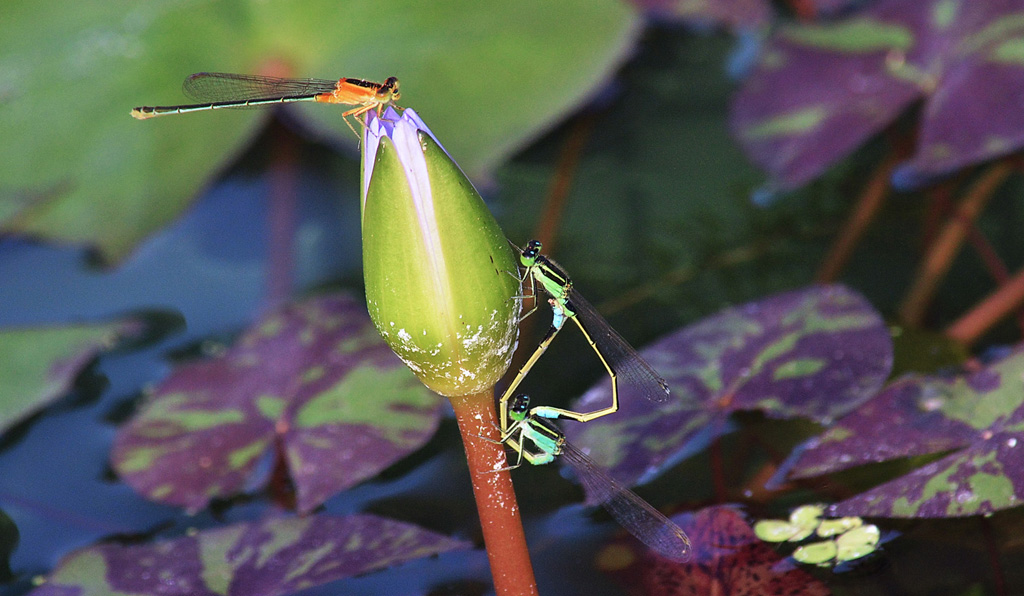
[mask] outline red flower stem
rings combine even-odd
[[[497,442],[499,437],[493,390],[484,393],[450,398],[465,448],[473,489],[491,569],[496,596],[532,595],[538,593],[509,470],[493,471],[507,466],[504,446]]]

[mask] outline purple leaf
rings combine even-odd
[[[773,174],[784,187],[796,187],[812,179],[889,124],[915,100],[925,99],[917,151],[903,170],[905,178],[922,178],[949,173],[964,167],[1018,150],[1024,142],[1024,112],[1007,107],[1024,92],[1023,30],[1017,24],[1024,15],[1024,4],[1019,0],[972,2],[965,0],[882,0],[866,11],[830,25],[790,25],[779,30],[765,50],[760,65],[734,99],[731,117],[732,130],[753,160]]]
[[[971,443],[978,432],[967,423],[948,418],[938,409],[939,401],[950,390],[949,383],[940,379],[910,376],[894,382],[870,401],[839,421],[823,434],[807,442],[801,449],[791,468],[787,465],[791,478],[803,478],[841,470],[860,465],[965,447]],[[890,432],[898,428],[900,432]]]
[[[84,596],[88,594],[146,594],[204,596],[273,596],[287,594],[336,580],[388,567],[399,563],[448,551],[472,548],[470,543],[449,538],[409,524],[369,515],[338,517],[322,515],[305,518],[280,518],[233,525],[199,532],[194,535],[143,545],[106,544],[78,550],[64,557],[42,587],[32,592],[32,596]]]
[[[830,507],[830,514],[882,517],[929,518],[958,517],[991,513],[1003,509],[1020,505],[1024,500],[1024,457],[1020,454],[1024,446],[1024,431],[984,434],[990,438],[979,440],[968,448],[926,465],[908,474]]]
[[[678,457],[691,453],[725,431],[729,415],[736,410],[760,410],[773,417],[803,417],[825,423],[847,412],[875,394],[888,375],[892,362],[892,348],[888,330],[881,318],[861,296],[841,286],[824,286],[780,294],[760,301],[728,309],[665,337],[641,353],[666,378],[673,392],[668,404],[656,404],[642,399],[620,386],[620,411],[582,425],[571,425],[565,430],[570,439],[624,484],[632,484]],[[587,392],[572,409],[591,412],[611,402],[610,383],[607,379]]]
[[[609,572],[627,586],[638,587],[643,594],[678,595],[714,594],[724,596],[756,595],[767,596],[827,596],[831,593],[825,584],[786,560],[769,545],[758,539],[739,511],[729,506],[715,506],[690,514],[674,516],[673,520],[691,537],[693,548],[693,559],[685,563],[675,563],[648,552],[634,552],[629,565]],[[631,543],[620,542],[617,546],[631,548]]]
[[[143,328],[139,321],[127,319],[104,324],[25,328],[0,330],[0,432],[68,392],[81,370],[101,352],[109,349],[121,338],[138,334]]]
[[[953,517],[987,513],[1018,505],[1024,496],[1024,429],[1024,393],[1021,389],[1021,379],[1024,374],[1024,348],[1005,358],[971,375],[949,379],[933,377],[907,377],[895,382],[862,407],[840,421],[821,436],[811,440],[783,466],[791,477],[803,477],[837,471],[856,465],[955,450],[962,450],[832,507],[832,514],[893,517]]]
[[[374,475],[427,441],[437,428],[441,401],[421,385],[380,339],[361,304],[346,295],[318,297],[288,306],[256,323],[224,356],[180,366],[156,391],[141,413],[118,432],[112,458],[116,469],[129,485],[152,499],[197,510],[214,498],[241,492],[260,461],[280,442],[296,489],[298,510],[307,512],[333,494]]]

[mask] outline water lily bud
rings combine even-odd
[[[520,285],[515,256],[497,223],[473,186],[412,109],[405,109],[401,114],[390,108],[379,118],[371,112],[364,133],[361,204],[364,276],[369,313],[382,337],[428,387],[445,396],[471,395],[489,389],[506,373],[517,341]]]

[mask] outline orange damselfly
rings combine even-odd
[[[137,119],[146,119],[159,116],[225,108],[244,108],[296,102],[318,102],[356,106],[342,114],[343,117],[358,116],[374,109],[379,113],[385,105],[399,98],[399,80],[394,77],[387,78],[383,84],[352,78],[343,78],[336,80],[314,79],[292,79],[240,74],[202,72],[188,76],[182,86],[184,94],[200,103],[168,106],[145,106],[133,108],[130,114]]]

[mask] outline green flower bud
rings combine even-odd
[[[514,253],[501,230],[474,187],[411,108],[400,114],[389,108],[381,118],[370,112],[364,137],[361,206],[365,286],[369,313],[382,337],[428,387],[441,395],[456,396],[475,394],[493,387],[509,367],[517,338],[520,285]]]

